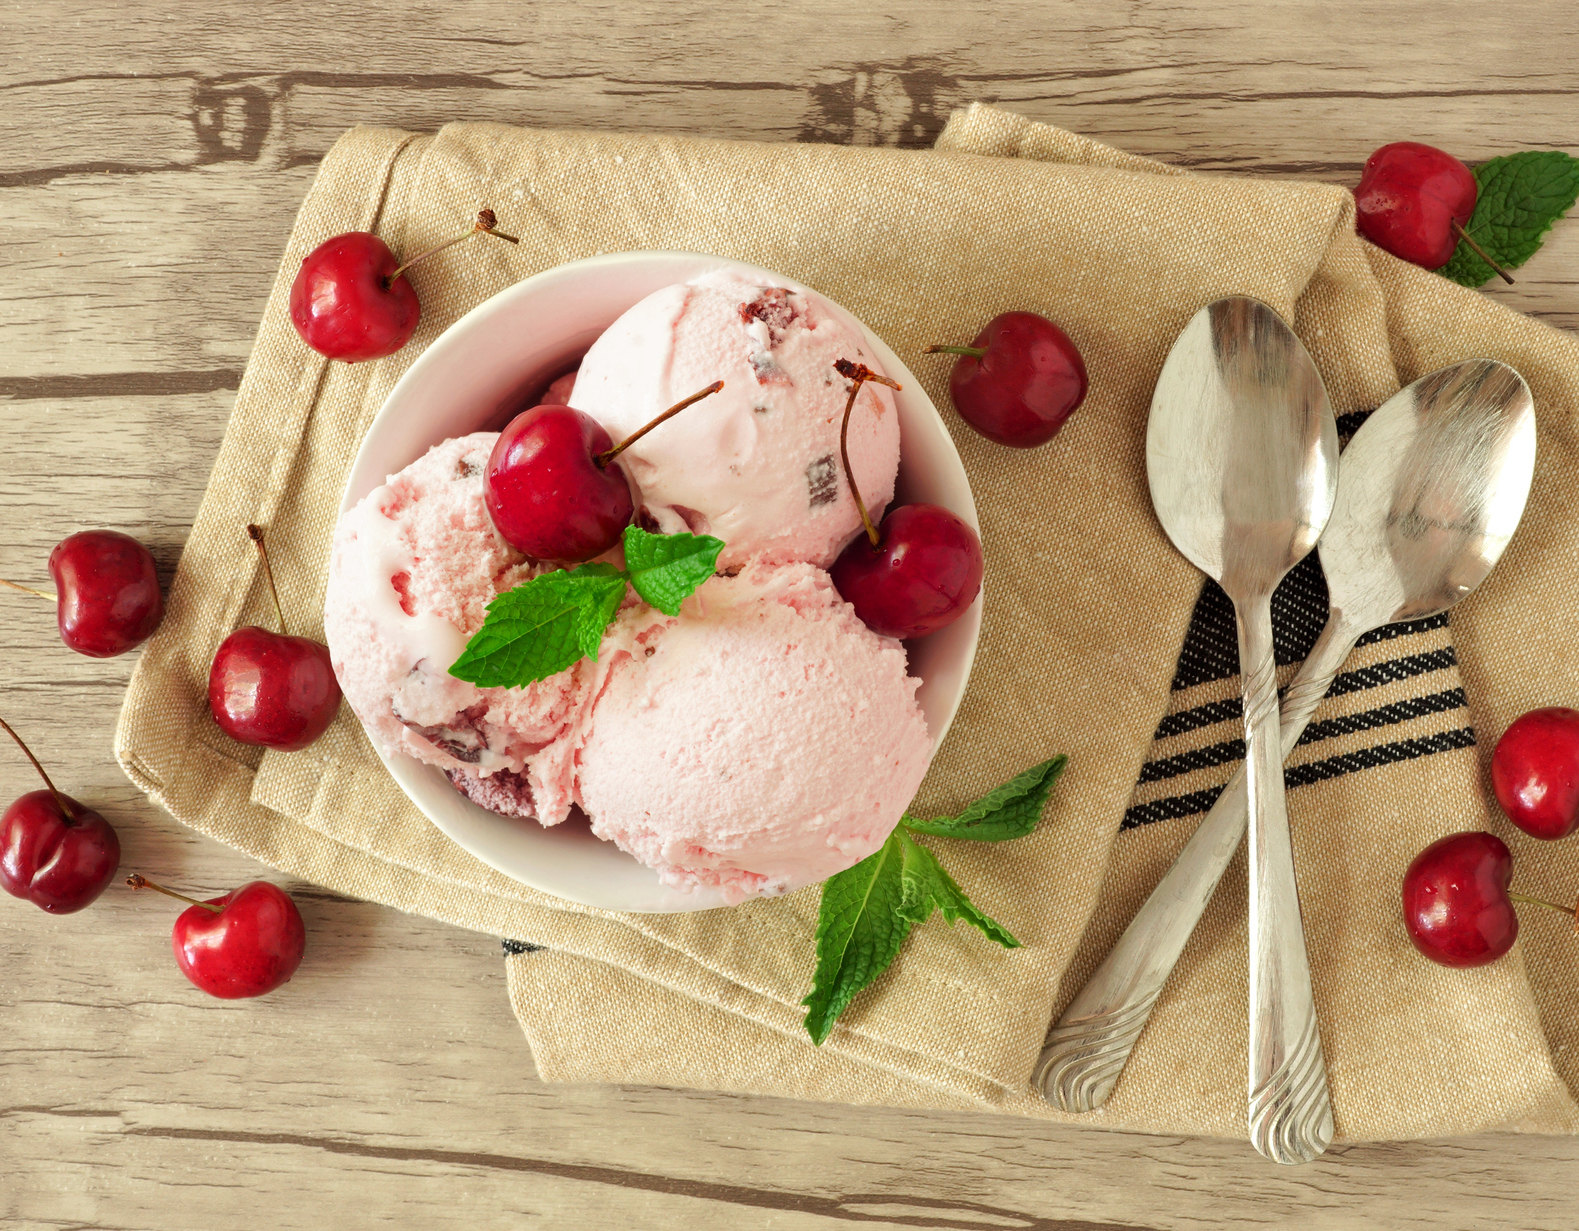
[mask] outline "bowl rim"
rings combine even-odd
[[[413,397],[473,334],[516,309],[522,300],[553,292],[588,276],[640,268],[666,277],[630,299],[627,308],[657,288],[725,269],[793,290],[809,290],[863,337],[883,370],[905,388],[894,395],[902,429],[901,479],[905,474],[904,430],[923,433],[942,473],[933,475],[934,483],[951,489],[943,503],[980,533],[979,520],[967,475],[940,413],[907,365],[850,311],[821,292],[764,267],[710,254],[677,250],[638,250],[597,255],[556,265],[505,287],[464,313],[432,339],[391,388],[361,438],[348,472],[338,511],[342,515],[389,477],[372,460],[387,434],[413,410]],[[462,796],[439,768],[384,748],[369,736],[369,741],[404,794],[446,836],[493,869],[523,885],[585,906],[636,913],[686,913],[729,905],[716,890],[681,891],[664,885],[655,873],[607,841],[568,831],[568,826],[544,827],[490,812]],[[932,637],[951,637],[953,682],[929,755],[935,755],[952,725],[969,683],[980,635],[984,592],[955,623]],[[578,852],[596,850],[605,864],[610,853],[637,871],[615,879],[567,875]],[[545,858],[537,865],[517,857],[521,839]],[[418,459],[420,451],[395,470]]]

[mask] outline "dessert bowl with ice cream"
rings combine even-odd
[[[398,783],[438,828],[486,863],[525,884],[592,906],[639,911],[698,910],[796,890],[849,867],[880,847],[913,796],[963,694],[981,618],[979,597],[952,626],[905,644],[868,629],[825,571],[863,526],[841,459],[840,427],[851,385],[833,369],[836,359],[861,363],[903,387],[860,384],[848,423],[848,465],[873,520],[894,500],[933,502],[976,525],[966,477],[936,411],[897,357],[838,306],[770,271],[693,253],[633,253],[574,262],[521,282],[475,309],[436,340],[393,389],[354,461],[334,542],[324,619],[332,658],[346,696]],[[512,546],[493,521],[484,488],[498,432],[514,411],[550,397],[592,418],[619,442],[673,403],[720,379],[724,387],[637,439],[620,457],[637,524],[652,533],[710,535],[724,543],[714,573],[668,615],[627,589],[591,656],[518,687],[482,687],[449,673],[497,595],[564,564],[535,560]],[[598,560],[623,563],[618,546]]]

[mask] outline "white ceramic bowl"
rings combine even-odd
[[[678,252],[635,252],[596,257],[552,268],[496,294],[447,329],[412,365],[389,395],[360,445],[341,504],[342,513],[443,439],[498,427],[521,398],[573,363],[621,313],[655,290],[718,269],[732,269],[768,283],[797,287],[796,283],[764,269],[710,256]],[[686,893],[664,886],[653,871],[573,822],[550,828],[489,812],[458,794],[441,770],[404,755],[383,754],[386,765],[405,793],[445,834],[488,865],[529,886],[589,906],[639,912],[684,912],[724,905],[716,891]],[[832,306],[863,333],[884,370],[904,387],[895,397],[901,428],[898,498],[942,504],[978,528],[976,511],[962,464],[934,406],[898,356],[840,307]],[[965,689],[980,631],[981,598],[954,625],[910,645],[910,671],[924,680],[917,695],[937,748],[949,727]]]

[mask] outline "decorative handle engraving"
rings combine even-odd
[[[1291,1052],[1263,1085],[1251,1092],[1249,1103],[1250,1142],[1266,1157],[1281,1164],[1295,1164],[1313,1160],[1330,1145],[1334,1130],[1330,1101],[1316,1020],[1313,1013],[1307,1020]]]
[[[1244,835],[1249,814],[1243,768],[1233,778],[1132,922],[1050,1031],[1033,1075],[1033,1085],[1052,1103],[1067,1112],[1088,1112],[1105,1103],[1164,985]],[[1334,612],[1316,645],[1285,693],[1280,736],[1284,755],[1292,750],[1361,632],[1347,626]]]
[[[1109,1013],[1072,1019],[1067,1014],[1051,1029],[1031,1082],[1048,1101],[1069,1112],[1089,1112],[1104,1104],[1149,1016],[1161,985],[1156,990]]]

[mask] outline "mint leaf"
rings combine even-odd
[[[1518,268],[1538,250],[1548,229],[1579,200],[1579,160],[1561,151],[1527,151],[1492,159],[1474,169],[1480,193],[1467,232],[1504,268]],[[1464,286],[1478,287],[1494,276],[1496,272],[1462,240],[1447,264],[1438,272]]]
[[[901,877],[902,897],[898,913],[912,924],[922,923],[938,908],[951,925],[961,917],[983,932],[987,937],[1005,948],[1020,948],[1019,942],[1000,925],[977,909],[943,867],[931,851],[914,842],[901,826],[897,831],[901,856]]]
[[[585,656],[596,659],[604,631],[617,612],[625,592],[625,575],[608,563],[594,563],[543,574],[496,596],[488,605],[486,619],[448,673],[482,687],[518,687],[555,675]]]
[[[725,544],[717,538],[686,533],[655,535],[631,524],[624,530],[624,550],[630,582],[642,599],[665,614],[676,616],[684,599],[715,573],[717,559]]]
[[[878,977],[891,963],[909,933],[912,921],[899,912],[903,896],[901,869],[903,833],[897,828],[875,854],[824,882],[816,933],[817,963],[811,993],[801,1002],[809,1008],[804,1024],[814,1043],[820,1045],[855,995]]]
[[[1067,757],[1060,754],[1023,772],[975,801],[957,816],[921,820],[906,814],[900,823],[912,831],[939,836],[985,841],[1002,841],[1023,837],[1035,830],[1049,792],[1067,764]]]

